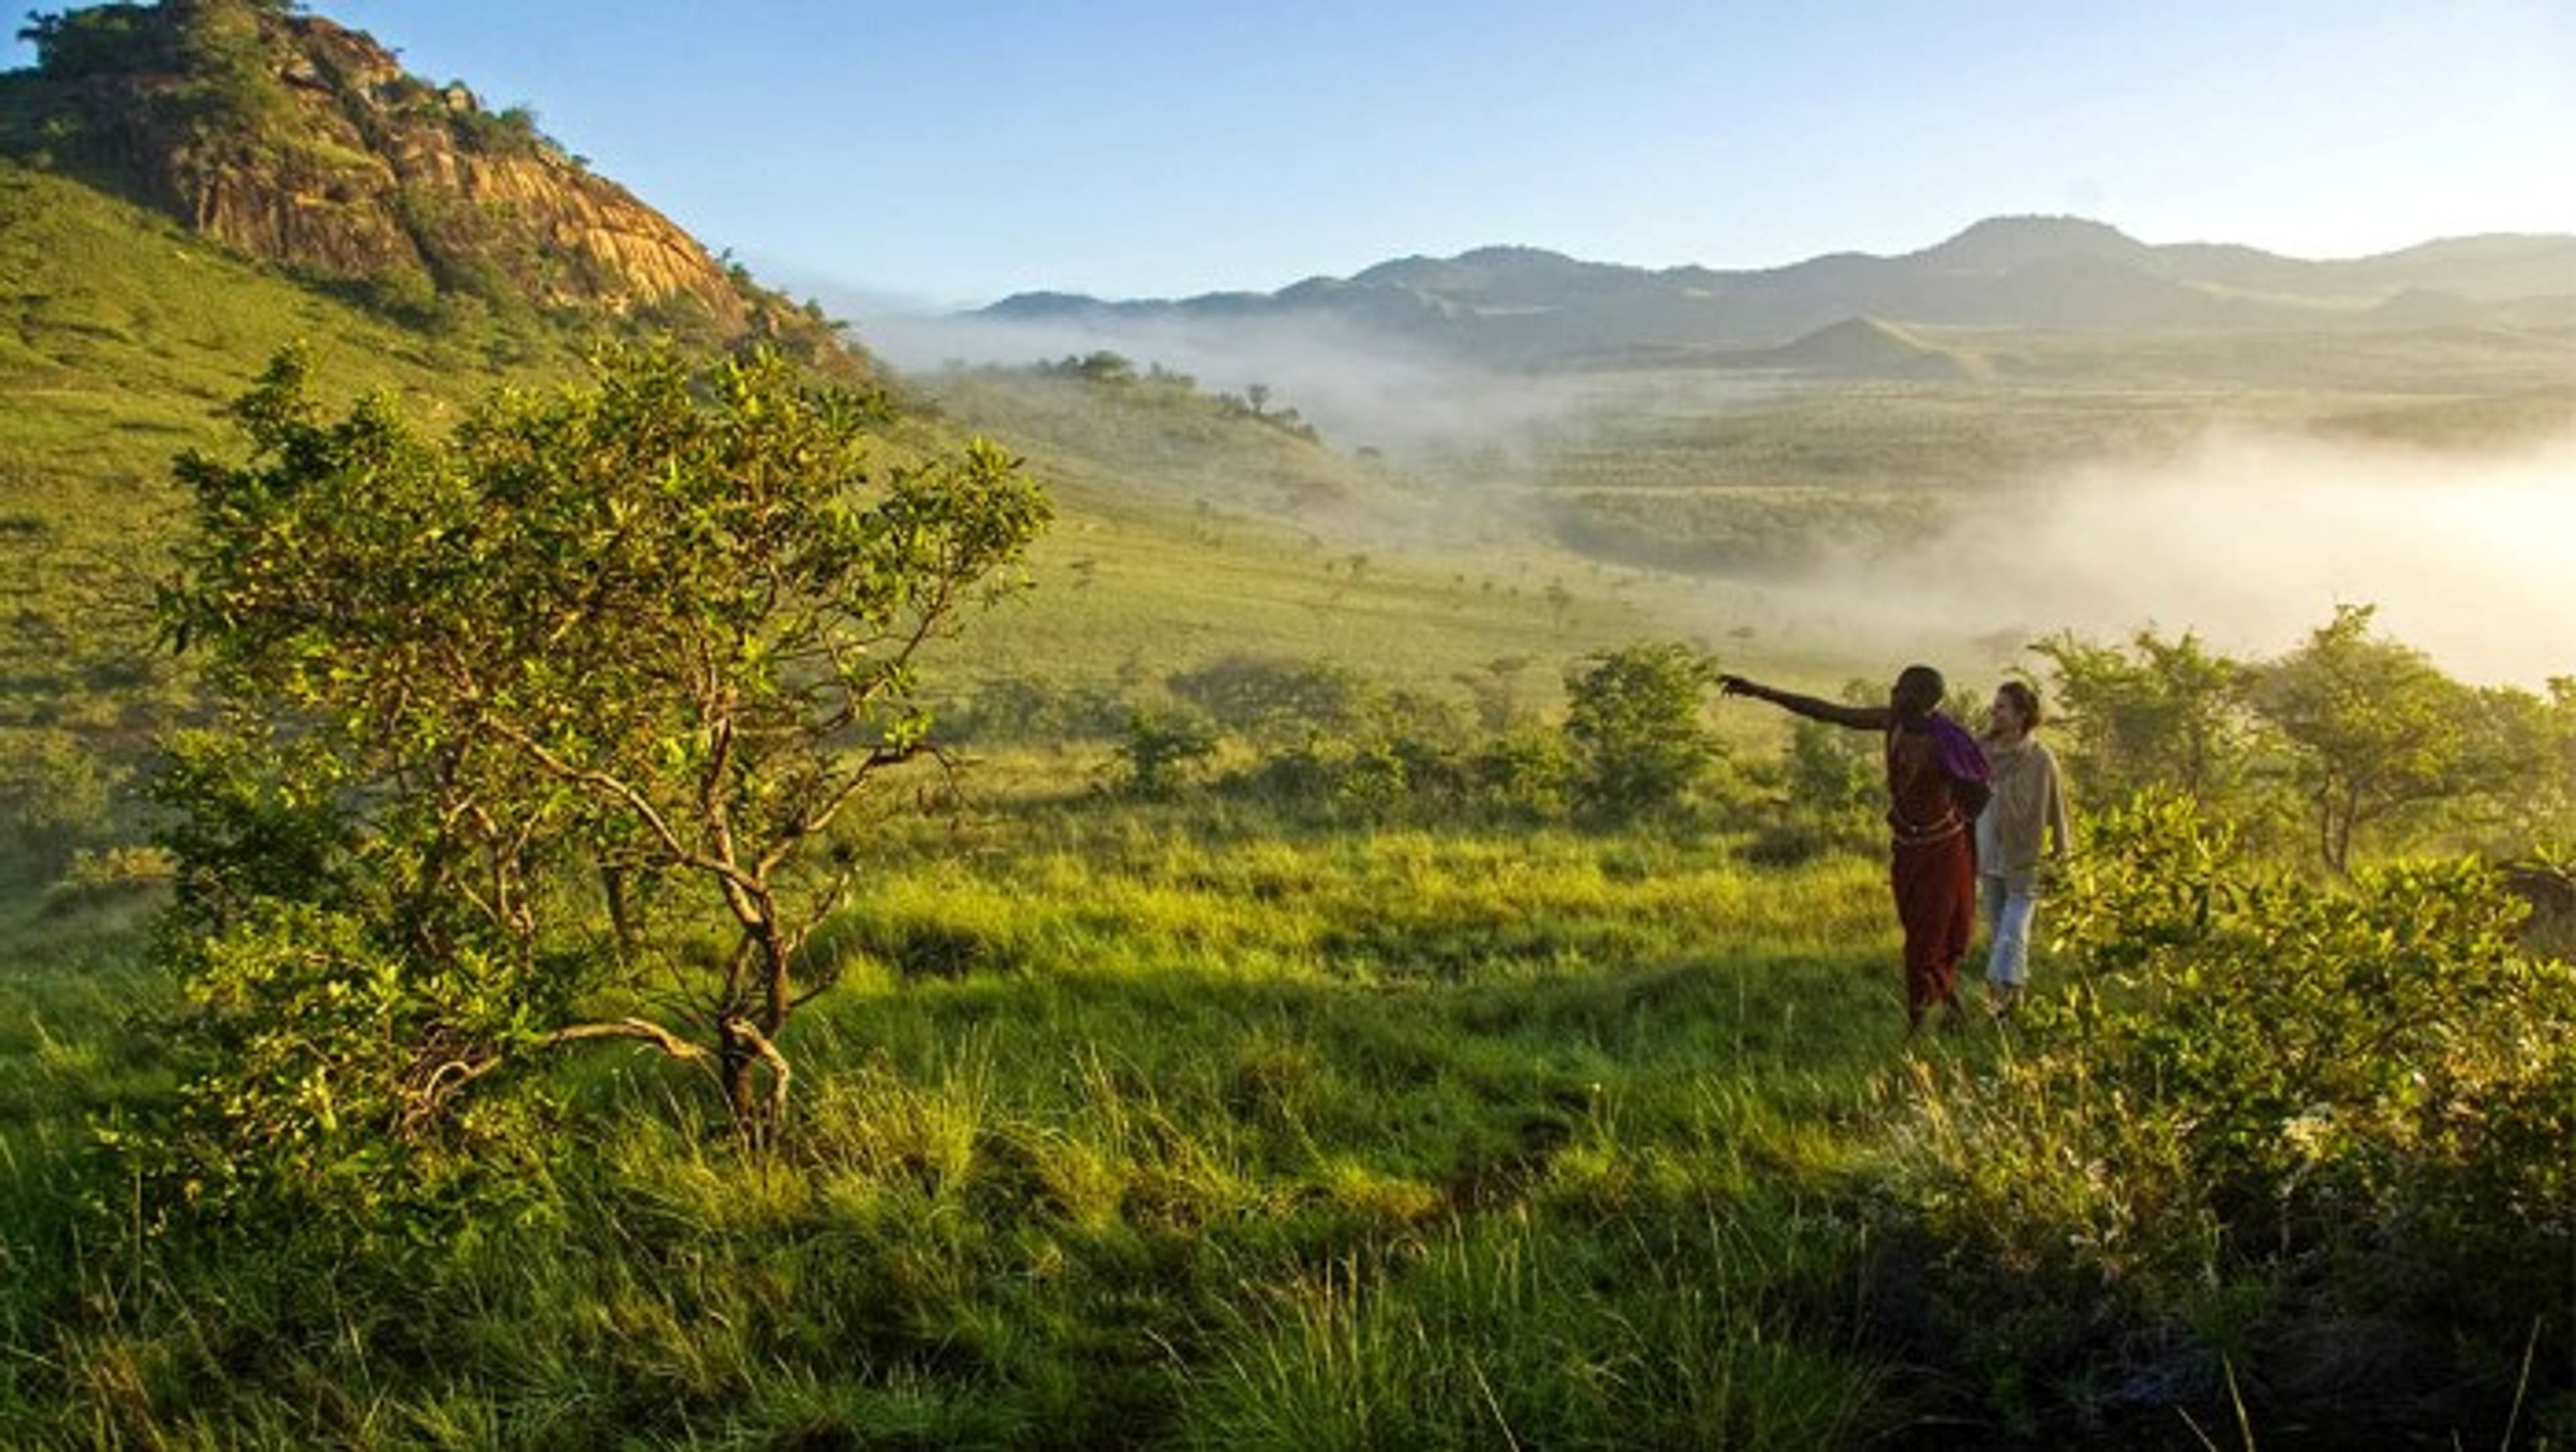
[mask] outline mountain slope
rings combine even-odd
[[[543,137],[524,109],[489,112],[461,83],[439,87],[409,73],[370,36],[268,0],[177,0],[157,6],[105,4],[32,21],[38,66],[0,78],[0,149],[147,203],[195,232],[318,281],[335,283],[388,312],[435,320],[440,304],[629,315],[715,342],[756,334],[791,340],[819,359],[835,348],[823,323],[718,261],[683,230]]]

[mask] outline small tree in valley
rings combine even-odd
[[[639,1040],[710,1069],[736,1122],[757,1136],[783,1112],[790,1070],[780,1032],[817,990],[801,950],[865,861],[832,833],[879,772],[929,749],[914,691],[918,655],[988,589],[1002,586],[1049,511],[1012,459],[981,440],[924,463],[883,459],[876,399],[807,385],[766,355],[697,371],[668,355],[611,359],[592,382],[548,393],[499,392],[448,439],[425,438],[378,398],[332,421],[307,398],[308,362],[290,353],[234,409],[252,445],[247,464],[184,459],[197,528],[163,606],[174,636],[201,656],[227,710],[225,728],[183,742],[165,779],[183,877],[172,950],[214,1062],[206,1098],[237,1135],[270,1146],[369,1128],[407,1135],[437,1122],[458,1091],[549,1046],[602,1038]],[[722,946],[694,956],[655,924],[715,926]]]

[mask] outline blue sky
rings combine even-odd
[[[867,0],[547,0],[325,0],[312,8],[372,32],[432,80],[465,79],[493,106],[527,103],[566,146],[770,280],[960,305],[1041,287],[1126,297],[1274,287],[1399,256],[1513,242],[1637,265],[1768,266],[1831,250],[1908,251],[1997,213],[2075,213],[2108,221],[2148,241],[2232,240],[2305,256],[2354,255],[2477,230],[2576,231],[2576,0],[2463,0],[2113,4],[1805,0],[1766,4],[1411,0],[1242,5],[1210,0]]]

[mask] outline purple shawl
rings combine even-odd
[[[1942,767],[1954,780],[1984,783],[1990,779],[1990,767],[1982,750],[1971,734],[1957,722],[1936,709],[1922,719],[1922,727],[1934,737]]]

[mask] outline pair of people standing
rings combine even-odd
[[[1732,674],[1719,677],[1724,693],[1764,700],[1811,720],[1883,733],[1893,838],[1892,883],[1904,935],[1908,1022],[1916,1031],[1935,1005],[1957,1020],[1956,974],[1971,941],[1981,878],[1991,944],[1988,968],[1989,1001],[1999,1014],[2017,1004],[2026,986],[2028,950],[2042,850],[2062,856],[2069,837],[2064,795],[2051,754],[2030,735],[2041,719],[2037,694],[2023,682],[2008,682],[1996,693],[1985,738],[1977,739],[1939,709],[1946,687],[1938,670],[1916,664],[1899,673],[1885,707],[1846,705],[1781,691]]]

